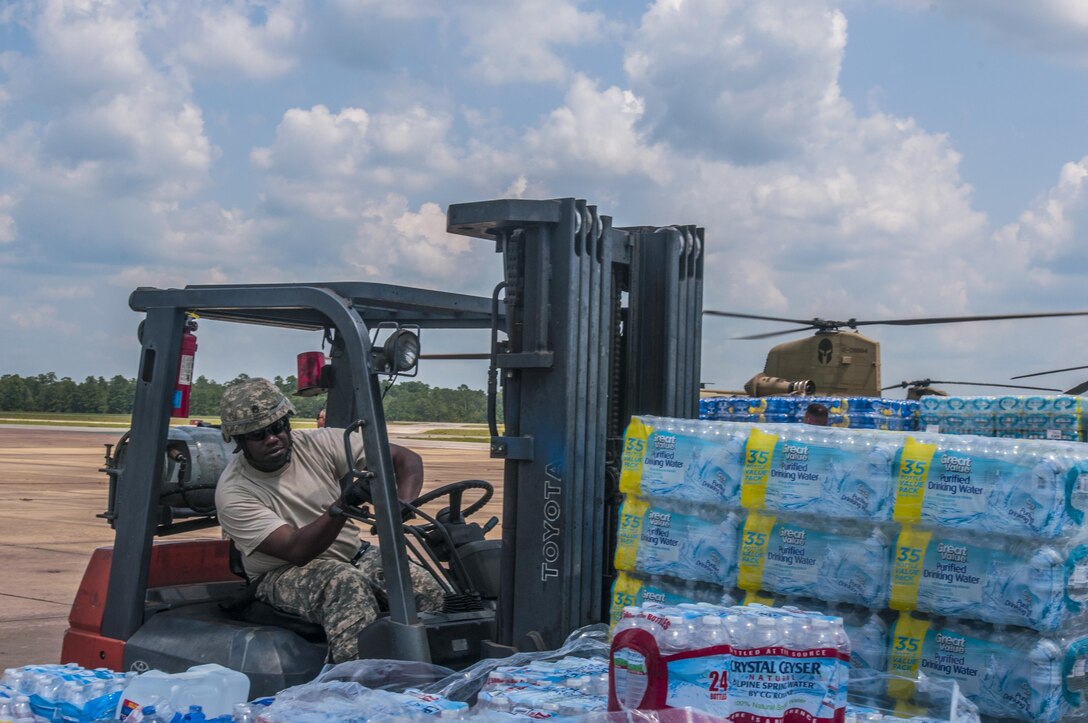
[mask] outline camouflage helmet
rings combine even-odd
[[[221,430],[225,440],[229,441],[233,437],[265,428],[280,419],[296,412],[295,408],[286,396],[269,380],[262,378],[252,378],[241,381],[226,388],[222,396],[220,405]]]

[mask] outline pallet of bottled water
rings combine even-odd
[[[860,611],[847,626],[858,661],[883,675],[909,676],[921,673],[952,678],[985,715],[1021,720],[1055,720],[1088,716],[1088,540],[1088,449],[1081,443],[823,428],[806,425],[753,424],[638,417],[629,426],[620,485],[625,497],[619,521],[615,565],[621,572],[613,591],[613,612],[643,602],[730,601],[753,597],[832,613],[848,605]]]
[[[732,721],[842,721],[846,704],[850,649],[841,619],[816,613],[758,606],[724,607],[703,603],[666,606],[650,603],[640,607],[628,607],[614,629],[611,648],[610,691],[609,703],[612,710],[639,709],[695,708]]]
[[[64,664],[33,665],[6,669],[0,682],[0,721],[14,721],[18,723],[33,721],[35,715],[51,721],[92,721],[110,717],[120,695],[136,673],[120,674],[105,668],[90,670],[69,662]]]
[[[751,422],[760,423],[795,423],[803,421],[807,408],[813,404],[823,405],[828,411],[828,425],[835,427],[847,427],[857,429],[916,430],[918,422],[918,402],[911,400],[898,400],[864,397],[775,396],[771,397],[716,397],[700,399],[700,418],[706,420]]]

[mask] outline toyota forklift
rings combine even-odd
[[[61,661],[120,670],[181,672],[196,664],[217,663],[247,674],[255,697],[314,679],[327,659],[323,630],[254,600],[227,539],[170,539],[180,533],[217,527],[214,486],[234,449],[213,426],[170,427],[179,376],[191,372],[182,352],[192,347],[192,318],[321,332],[329,343],[329,365],[321,372],[329,425],[362,437],[368,469],[347,474],[342,486],[361,480],[369,493],[344,512],[375,529],[388,589],[388,610],[360,634],[360,651],[368,658],[430,662],[454,668],[520,651],[555,649],[576,628],[608,619],[624,430],[633,414],[694,417],[698,411],[704,230],[690,225],[621,228],[583,199],[499,200],[450,205],[446,230],[491,242],[502,257],[503,276],[489,296],[474,296],[383,284],[355,282],[188,286],[180,289],[137,288],[128,303],[142,315],[132,427],[106,456],[110,490],[105,518],[115,531],[114,545],[94,551],[71,610]],[[488,409],[491,457],[503,459],[501,541],[484,538],[490,524],[472,519],[491,495],[492,482],[472,480],[446,485],[410,503],[417,517],[404,523],[395,490],[380,380],[413,369],[425,329],[489,330]],[[441,613],[417,611],[407,567],[411,558],[432,570],[448,592]],[[420,508],[440,499],[444,507],[433,515]]]

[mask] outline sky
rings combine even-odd
[[[346,280],[382,282],[487,296],[502,275],[492,243],[444,233],[446,208],[453,203],[501,198],[585,198],[621,226],[695,224],[706,228],[705,308],[792,318],[864,319],[1088,310],[1088,4],[1080,0],[605,0],[230,0],[2,0],[0,21],[0,374],[135,375],[139,349],[128,295],[139,286]],[[1015,374],[1088,364],[1087,317],[918,327],[866,327],[882,345],[884,385],[921,378],[1005,383]],[[213,379],[294,373],[296,353],[321,348],[320,335],[208,323],[201,326],[195,372]],[[701,377],[715,387],[737,388],[761,368],[772,341],[737,341],[733,337],[787,328],[777,323],[705,318]],[[424,361],[418,381],[484,388],[484,363]],[[485,351],[485,336],[424,333],[424,352]],[[1088,378],[1087,370],[1038,378],[1039,386],[1070,387]],[[954,393],[986,393],[986,388],[948,387]]]

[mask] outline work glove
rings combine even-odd
[[[373,501],[370,480],[366,478],[354,479],[342,492],[341,499],[343,505],[354,507],[360,507]]]

